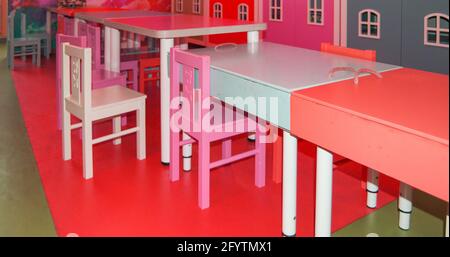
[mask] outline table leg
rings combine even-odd
[[[259,40],[259,32],[257,31],[249,31],[251,32],[247,32],[247,42],[248,44],[253,43],[257,43]],[[253,141],[255,141],[255,133],[252,133],[248,135],[248,140]]]
[[[379,173],[376,171],[368,167],[367,172],[367,181],[366,188],[367,196],[367,200],[366,204],[368,208],[376,208],[377,204],[378,187]]]
[[[81,20],[77,18],[74,18],[74,36],[78,36],[78,23],[82,21]]]
[[[409,230],[410,226],[410,218],[412,211],[412,188],[408,185],[404,183],[400,182],[400,195],[398,200],[399,218],[399,227],[404,230]]]
[[[283,181],[282,188],[283,192],[282,201],[282,232],[284,236],[290,237],[294,237],[296,234],[296,209],[297,187],[297,139],[288,132],[283,131],[283,136]]]
[[[332,203],[332,193],[333,159],[333,154],[319,147],[317,147],[316,174],[316,197],[315,220],[315,237],[327,237],[331,236],[331,225]]]
[[[116,72],[120,72],[120,31],[116,29],[110,29],[110,39],[111,43],[110,48],[110,70]],[[113,129],[114,133],[117,133],[121,131],[121,119],[117,117],[114,121]],[[113,139],[113,144],[116,145],[121,144],[121,139],[120,137],[114,140]]]
[[[446,226],[445,231],[445,237],[449,237],[449,222],[448,207],[447,209],[447,214],[445,224],[445,228]]]
[[[161,63],[160,68],[161,94],[161,162],[167,166],[170,162],[170,125],[169,127],[170,115],[169,109],[170,101],[170,88],[169,59],[170,50],[174,45],[174,39],[161,39],[160,46],[160,59]]]

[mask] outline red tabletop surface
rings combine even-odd
[[[449,76],[406,68],[384,72],[381,79],[372,75],[360,78],[359,85],[354,85],[353,79],[294,92],[292,96],[291,111],[291,129],[294,134],[330,150],[385,173],[448,201],[449,165],[448,151],[449,119]]]

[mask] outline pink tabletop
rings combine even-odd
[[[75,8],[57,7],[51,7],[47,9],[58,14],[70,17],[74,17],[75,14],[81,12],[103,12],[118,11],[123,10],[122,8],[104,7],[81,7]]]
[[[449,77],[445,75],[404,68],[382,73],[383,79],[370,76],[360,78],[359,85],[354,85],[352,80],[348,80],[294,92],[292,98],[291,129],[297,136],[313,142],[325,148],[359,162],[448,201],[449,163],[449,139]]]
[[[257,31],[266,29],[266,24],[249,21],[240,21],[228,19],[218,19],[193,15],[185,15],[182,14],[178,15],[145,17],[122,18],[114,19],[108,19],[105,23],[106,26],[114,28],[133,32],[147,36],[157,38],[170,38],[190,36],[195,36],[227,33],[240,32]]]

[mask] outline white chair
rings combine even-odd
[[[93,178],[93,160],[92,145],[112,139],[115,139],[115,144],[119,144],[120,137],[132,133],[137,133],[137,159],[142,160],[146,158],[145,117],[145,105],[146,95],[142,94],[119,85],[101,88],[92,90],[91,75],[92,67],[91,62],[92,54],[90,48],[82,48],[71,45],[68,43],[62,43],[62,72],[63,92],[62,96],[63,110],[62,116],[63,124],[62,137],[63,135],[63,160],[71,160],[71,130],[82,127],[83,177],[87,179]],[[113,133],[105,136],[93,139],[92,134],[93,121],[105,119],[112,118],[113,122]],[[136,111],[136,127],[121,131],[121,120],[120,115],[126,113]],[[70,124],[70,118],[72,114],[82,121],[76,124]]]

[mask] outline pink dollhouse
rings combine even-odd
[[[320,43],[325,42],[339,44],[339,20],[340,0],[309,0],[305,1],[291,0],[262,0],[263,4],[262,9],[263,21],[267,23],[268,28],[265,32],[264,40],[268,41],[317,50],[320,50]]]

